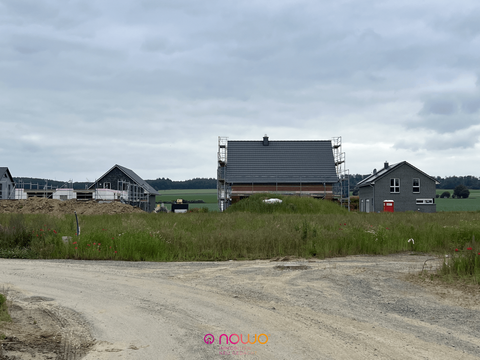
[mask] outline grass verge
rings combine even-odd
[[[7,301],[6,295],[0,294],[0,323],[3,322],[10,322],[11,320],[11,318],[8,312]]]
[[[0,293],[0,341],[5,340],[6,336],[3,331],[3,324],[6,322],[11,322],[11,318],[8,311],[7,300],[6,296],[5,295]],[[1,355],[2,350],[0,347],[0,357]]]
[[[480,212],[444,213],[427,214],[421,213],[365,213],[349,212],[328,201],[294,197],[283,197],[283,204],[264,204],[260,195],[231,206],[226,213],[210,212],[198,212],[183,214],[132,214],[80,216],[81,234],[77,237],[74,214],[57,217],[45,215],[0,214],[0,257],[101,260],[156,261],[212,261],[236,259],[268,259],[280,256],[290,256],[323,258],[361,254],[385,254],[410,251],[450,255],[443,271],[444,277],[455,272],[479,281],[480,251],[471,239],[480,237]]]

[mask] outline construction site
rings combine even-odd
[[[262,141],[229,140],[228,137],[218,137],[217,165],[217,182],[218,206],[220,211],[224,211],[232,204],[242,199],[257,193],[266,193],[284,195],[306,196],[321,199],[336,201],[342,206],[350,209],[349,184],[349,172],[345,165],[345,153],[342,148],[342,137],[336,137],[331,140],[301,141],[271,141],[266,134]]]

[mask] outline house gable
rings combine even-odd
[[[107,188],[120,191],[127,190],[122,183],[133,183],[142,188],[146,192],[153,195],[160,195],[157,191],[136,174],[136,173],[129,169],[119,165],[115,165],[92,184],[88,189],[101,188]]]
[[[395,211],[411,211],[436,212],[436,206],[434,203],[437,181],[433,178],[410,164],[406,162],[402,162],[386,169],[383,173],[372,176],[364,180],[359,187],[360,211],[367,211],[367,201],[370,207],[370,211],[378,212],[383,211],[383,204],[385,200],[393,200]],[[431,204],[418,203],[424,199],[431,200]]]
[[[14,199],[15,197],[14,191],[15,185],[14,179],[13,178],[8,168],[6,167],[0,167],[0,199]]]

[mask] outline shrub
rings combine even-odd
[[[454,190],[454,194],[456,198],[468,198],[470,193],[466,186],[464,185],[457,185]]]
[[[450,198],[451,195],[449,191],[444,191],[440,196],[440,198]]]

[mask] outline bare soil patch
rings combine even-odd
[[[39,296],[25,297],[19,292],[9,290],[7,295],[10,300],[9,311],[13,322],[5,322],[0,325],[0,331],[5,339],[0,340],[0,360],[26,359],[37,359],[74,360],[81,359],[89,350],[94,343],[88,326],[81,316],[72,310],[62,307],[54,303],[53,299]]]
[[[34,260],[0,259],[0,285],[21,291],[23,295],[20,306],[28,309],[37,295],[42,297],[39,305],[56,304],[71,308],[73,314],[81,314],[91,326],[91,335],[96,339],[83,360],[142,359],[231,359],[236,354],[218,341],[221,334],[264,334],[269,337],[266,344],[255,343],[239,350],[249,352],[242,358],[252,359],[411,359],[460,360],[480,358],[480,312],[478,288],[436,283],[435,277],[422,279],[419,275],[430,255],[397,254],[386,256],[355,256],[308,261],[298,258],[289,261],[273,262],[267,260],[249,261],[164,263],[107,261]],[[427,261],[430,272],[443,263],[442,258]],[[207,333],[216,337],[213,345],[203,341]],[[74,318],[66,311],[67,319],[83,321],[83,317]],[[59,353],[49,352],[61,357],[61,341]]]
[[[133,213],[143,213],[143,211],[136,207],[118,202],[104,203],[100,203],[95,201],[59,200],[33,197],[25,200],[0,200],[0,213],[12,213],[35,214],[49,214],[57,216],[60,216],[64,214],[71,214],[76,211],[79,214],[91,215],[110,214]]]

